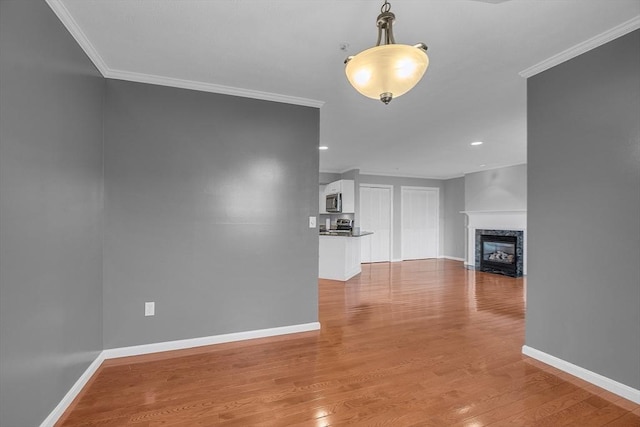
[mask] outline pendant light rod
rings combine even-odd
[[[377,19],[378,34],[376,46],[380,46],[383,34],[384,32],[384,45],[395,44],[395,40],[393,34],[393,30],[392,26],[396,16],[392,13],[390,11],[391,4],[387,1],[381,6],[381,12]]]

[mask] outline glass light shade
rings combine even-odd
[[[391,94],[393,98],[399,97],[413,88],[420,80],[426,71],[429,64],[429,59],[424,49],[408,45],[398,44],[388,44],[370,48],[352,57],[346,64],[345,71],[348,79],[352,86],[364,96],[374,99],[382,99],[384,94]]]

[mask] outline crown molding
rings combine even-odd
[[[102,75],[106,77],[109,69],[103,59],[80,28],[75,20],[64,4],[59,0],[45,0],[48,5],[80,46]]]
[[[483,172],[499,169],[507,168],[517,166],[523,165],[527,165],[527,162],[520,162],[516,163],[512,163],[514,164],[508,163],[509,164],[496,165],[469,170],[470,171],[465,172],[463,176],[474,173]]]
[[[324,106],[324,101],[240,88],[210,83],[180,79],[127,71],[111,69],[106,63],[75,20],[64,4],[62,0],[45,0],[46,2],[100,72],[104,78],[159,85],[215,93],[262,100],[318,108]]]
[[[359,175],[375,176],[386,177],[401,178],[418,179],[435,180],[442,181],[446,180],[461,177],[465,175],[439,176],[432,176],[419,174],[403,173],[401,172],[397,173],[380,171],[376,172],[376,171],[361,170]]]
[[[374,176],[396,178],[424,179],[431,180],[437,180],[442,181],[457,178],[464,177],[464,174],[459,174],[448,176],[440,177],[436,177],[418,174],[397,173],[389,172],[380,172],[361,170],[360,169],[359,176],[365,175],[370,176]],[[344,170],[332,169],[320,169],[320,173],[336,174],[341,175],[345,173],[360,168],[349,168]]]
[[[320,108],[324,105],[323,101],[253,90],[202,82],[147,74],[117,70],[109,70],[105,76],[110,79],[121,80],[187,89],[235,96],[276,102],[318,108]]]
[[[589,39],[561,52],[524,70],[519,73],[520,77],[528,78],[580,55],[624,35],[640,28],[640,14],[633,18],[596,36]]]

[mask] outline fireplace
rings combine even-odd
[[[512,236],[503,236],[481,235],[481,245],[480,270],[483,271],[503,273],[511,276],[515,274],[517,258],[516,250],[517,238]]]
[[[493,273],[501,274],[513,277],[521,277],[523,273],[523,232],[516,230],[476,230],[476,270]]]

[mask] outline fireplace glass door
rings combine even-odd
[[[494,242],[492,241],[486,242],[486,240],[483,244],[483,260],[507,264],[513,264],[515,261],[515,244],[511,243]]]
[[[481,253],[480,266],[482,271],[511,275],[515,273],[517,265],[517,241],[516,237],[510,236],[488,235],[481,235]]]

